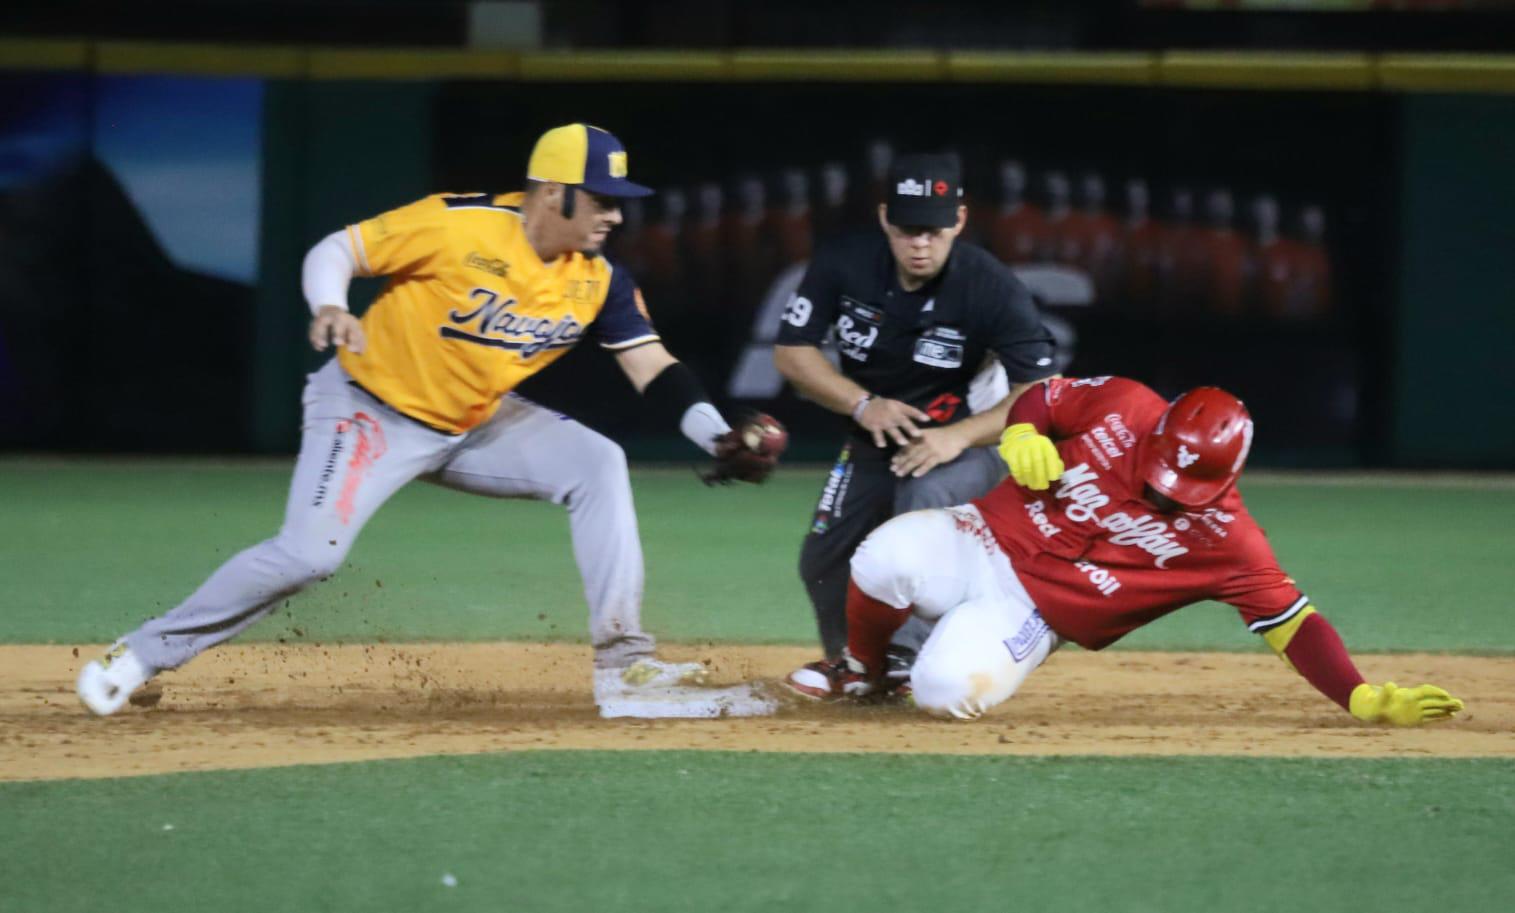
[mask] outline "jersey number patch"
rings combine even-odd
[[[785,308],[782,318],[784,322],[797,327],[803,327],[808,323],[813,311],[813,306],[810,300],[796,294],[790,299]]]

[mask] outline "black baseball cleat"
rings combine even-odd
[[[887,649],[885,655],[885,672],[882,684],[883,689],[888,698],[894,701],[907,702],[914,696],[911,681],[912,669],[917,657],[917,651],[909,647],[898,644],[891,644]]]

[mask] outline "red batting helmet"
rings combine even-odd
[[[1145,442],[1140,467],[1144,479],[1158,492],[1186,507],[1199,508],[1209,504],[1224,494],[1240,474],[1250,449],[1253,433],[1253,422],[1244,404],[1233,395],[1214,387],[1200,387],[1183,394],[1171,403]]]

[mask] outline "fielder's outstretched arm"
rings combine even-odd
[[[1335,628],[1311,606],[1307,604],[1285,623],[1264,631],[1262,636],[1279,656],[1323,694],[1364,722],[1383,722],[1399,726],[1414,726],[1422,723],[1448,719],[1465,708],[1463,702],[1434,685],[1400,688],[1391,682],[1381,686],[1369,685],[1356,668]]]
[[[730,431],[730,426],[711,402],[708,394],[692,370],[679,361],[658,341],[614,353],[617,362],[634,387],[655,410],[672,418],[686,437],[707,453],[714,455],[717,438]]]
[[[707,483],[737,481],[760,483],[770,475],[787,440],[787,435],[776,421],[766,416],[753,416],[740,423],[742,427],[734,431],[713,404],[694,372],[672,356],[660,342],[650,342],[616,352],[617,363],[654,411],[666,417],[669,424],[676,423],[685,437],[715,458],[715,468],[701,475]]]

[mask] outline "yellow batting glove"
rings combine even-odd
[[[1366,722],[1385,722],[1398,726],[1414,726],[1429,722],[1448,719],[1464,709],[1464,703],[1439,687],[1428,685],[1402,688],[1391,682],[1380,687],[1364,683],[1356,687],[1350,695],[1350,710],[1353,716]]]
[[[1000,439],[999,452],[1017,483],[1032,490],[1046,490],[1052,481],[1060,478],[1064,471],[1064,465],[1054,444],[1047,436],[1040,434],[1031,423],[1018,423],[1005,429]]]

